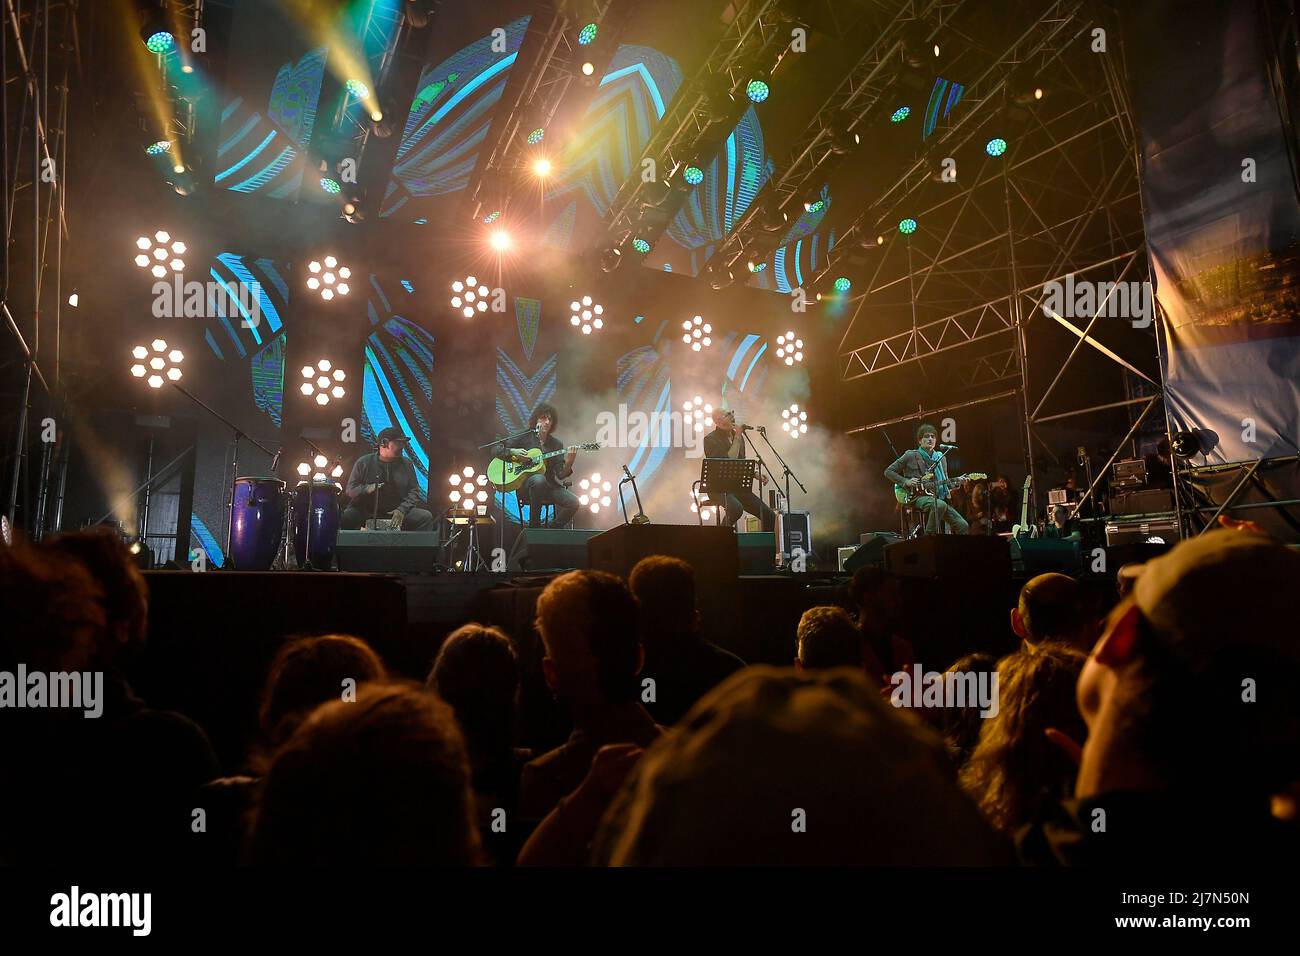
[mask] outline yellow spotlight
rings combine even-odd
[[[383,112],[377,109],[372,111],[370,115],[372,120],[375,122],[380,122],[383,118]]]
[[[549,159],[544,158],[540,158],[534,162],[532,167],[533,171],[536,175],[544,177],[550,174],[552,170],[552,164]]]
[[[185,167],[182,163],[178,163],[173,165],[173,171],[176,173],[185,173]]]
[[[494,250],[501,252],[509,249],[512,244],[512,240],[509,234],[504,230],[499,229],[493,231],[490,236],[490,244]]]
[[[589,61],[583,63],[581,68],[582,72],[585,76],[591,76],[594,72],[594,64]]]

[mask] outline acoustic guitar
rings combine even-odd
[[[514,456],[514,460],[492,459],[488,465],[487,476],[489,481],[497,490],[506,492],[515,490],[531,475],[541,473],[545,468],[546,460],[580,450],[591,451],[597,450],[601,447],[599,443],[590,442],[570,446],[545,453],[539,448],[528,449],[520,456]]]
[[[916,498],[924,496],[936,496],[940,488],[949,490],[969,481],[987,480],[988,476],[982,473],[969,473],[942,481],[936,482],[933,471],[921,476],[920,486],[911,488],[904,484],[894,486],[894,491],[897,501],[901,504],[906,505],[912,503]]]

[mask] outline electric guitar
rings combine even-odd
[[[970,481],[986,480],[988,476],[982,473],[969,473],[936,483],[933,471],[921,476],[920,484],[914,488],[909,487],[905,484],[893,486],[896,499],[900,504],[906,505],[912,503],[916,498],[924,496],[936,496],[939,488],[950,489]]]
[[[1012,538],[1028,537],[1033,538],[1039,537],[1037,525],[1029,523],[1029,508],[1030,492],[1032,484],[1032,476],[1026,476],[1023,487],[1022,500],[1022,509],[1019,523],[1013,526],[1012,533]]]
[[[531,448],[523,453],[523,461],[495,458],[490,461],[487,472],[488,481],[500,491],[513,491],[530,476],[544,471],[546,461],[552,458],[581,450],[590,451],[599,450],[600,443],[590,442],[546,452],[538,448]]]

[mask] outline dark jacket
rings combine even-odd
[[[373,497],[364,492],[364,487],[369,484],[383,482],[385,486],[378,491],[378,512],[386,516],[394,510],[399,510],[405,515],[421,504],[420,489],[416,472],[412,461],[404,456],[392,462],[381,462],[374,452],[362,456],[355,462],[347,483],[346,494],[349,499],[349,506],[367,510],[377,510]]]
[[[933,460],[928,460],[919,449],[909,449],[884,470],[884,476],[896,485],[904,485],[908,479],[922,476],[936,468]],[[937,466],[936,479],[947,479],[946,468],[947,459],[945,458]],[[948,499],[950,495],[950,487],[940,485],[937,496],[942,499]]]
[[[728,457],[728,453],[732,440],[724,433],[714,429],[704,436],[703,444],[706,457],[715,458],[721,458]],[[748,456],[745,440],[742,433],[740,440],[740,446],[737,458],[744,459]]]

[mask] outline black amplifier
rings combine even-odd
[[[1173,492],[1168,489],[1143,489],[1112,495],[1111,506],[1112,514],[1119,515],[1146,514],[1150,515],[1174,512]]]

